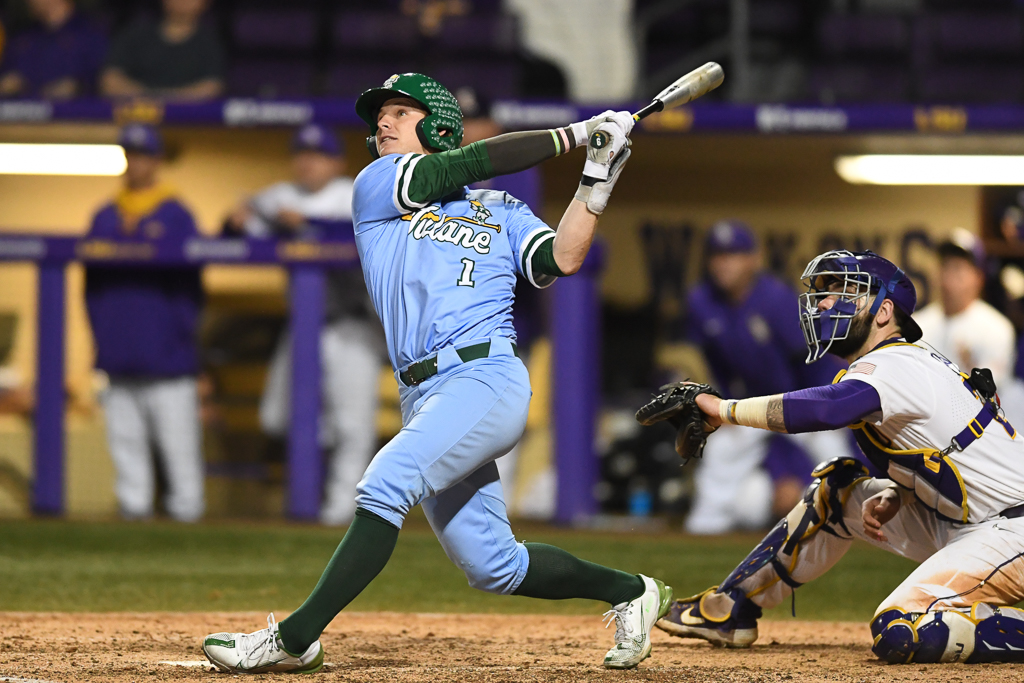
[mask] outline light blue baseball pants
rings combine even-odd
[[[400,527],[409,511],[418,504],[422,504],[425,515],[449,558],[464,571],[472,588],[505,595],[514,592],[525,576],[530,558],[524,545],[516,541],[509,523],[495,460],[510,451],[524,432],[531,393],[527,369],[514,354],[509,339],[492,338],[489,358],[463,363],[452,346],[438,352],[438,374],[413,387],[400,386],[403,429],[373,459],[358,487],[357,505]]]

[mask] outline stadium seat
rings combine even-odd
[[[365,89],[380,85],[393,74],[411,71],[421,68],[412,63],[391,62],[351,63],[346,60],[335,64],[328,70],[325,86],[325,94],[340,97],[356,97]]]
[[[835,14],[826,17],[818,24],[817,39],[820,54],[832,57],[867,56],[889,56],[907,54],[910,42],[910,33],[908,24],[899,16]]]
[[[236,47],[246,51],[267,49],[300,52],[311,52],[316,48],[318,40],[318,19],[316,10],[309,7],[293,8],[257,8],[237,10],[231,20],[232,37]]]
[[[356,11],[341,11],[334,15],[332,23],[332,51],[337,52],[349,52],[386,51],[390,54],[401,53],[411,54],[419,50],[419,32],[414,18],[389,13]]]
[[[514,16],[497,14],[492,15],[480,14],[463,16],[454,16],[444,19],[443,28],[439,36],[429,42],[430,49],[441,54],[470,53],[476,55],[483,51],[498,54],[509,54],[518,46],[517,22]],[[459,40],[452,40],[450,36],[458,36]]]
[[[939,58],[976,57],[989,57],[1021,54],[1024,41],[1020,15],[1016,13],[968,12],[960,11],[920,17],[915,22],[915,48],[918,63],[927,63]]]
[[[229,94],[237,96],[272,97],[303,97],[315,94],[316,72],[313,63],[303,60],[272,60],[255,59],[236,62],[229,67],[227,89]]]
[[[452,63],[436,66],[433,70],[435,77],[453,91],[464,86],[472,87],[479,95],[489,100],[517,97],[519,90],[520,72],[515,62],[497,62],[492,64],[470,63]]]
[[[896,65],[869,65],[852,63],[819,67],[813,70],[810,77],[810,87],[812,95],[819,101],[827,104],[857,102],[902,102],[908,99],[910,91],[910,80],[907,68]]]
[[[998,103],[1019,102],[1024,94],[1024,75],[1018,67],[1010,66],[989,66],[983,70],[974,65],[951,65],[949,66],[933,67],[920,74],[917,79],[917,99],[927,102],[937,102],[950,103],[957,102]]]
[[[749,22],[751,33],[757,36],[787,36],[796,34],[801,30],[804,19],[800,3],[792,0],[757,0],[750,3],[750,11]]]

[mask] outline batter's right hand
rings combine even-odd
[[[887,488],[864,501],[862,508],[862,515],[865,533],[868,537],[881,542],[889,542],[881,528],[892,519],[900,509],[901,501],[898,491],[893,488]]]

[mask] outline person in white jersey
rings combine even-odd
[[[1024,661],[1024,611],[1011,607],[1024,598],[1024,467],[1024,442],[999,409],[991,374],[981,370],[961,371],[954,362],[919,342],[922,330],[911,316],[916,306],[916,289],[902,270],[872,252],[831,251],[814,258],[802,275],[809,288],[801,297],[801,322],[812,363],[829,351],[851,363],[831,385],[733,401],[702,393],[696,400],[710,427],[728,422],[793,434],[851,426],[864,453],[888,478],[872,478],[858,461],[841,457],[819,466],[803,499],[720,584],[698,595],[675,602],[658,626],[673,635],[703,639],[729,647],[749,647],[755,640],[762,609],[776,606],[802,585],[832,569],[856,538],[921,563],[878,607],[871,623],[874,654],[891,663]]]
[[[379,379],[383,356],[383,341],[380,327],[374,316],[360,268],[328,271],[324,325],[321,336],[323,414],[319,441],[331,452],[320,517],[322,524],[345,525],[351,522],[355,513],[356,487],[375,450]],[[299,128],[291,143],[294,180],[274,184],[249,199],[228,218],[227,230],[261,238],[281,237],[354,239],[352,220],[353,179],[345,175],[344,144],[330,129],[314,123]],[[276,349],[269,368],[260,410],[261,427],[269,434],[283,437],[289,427],[291,356],[290,332],[286,331]]]

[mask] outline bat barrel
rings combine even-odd
[[[665,110],[695,100],[720,86],[724,80],[724,72],[721,66],[714,62],[709,62],[704,65],[684,75],[655,96],[655,101],[661,101]]]

